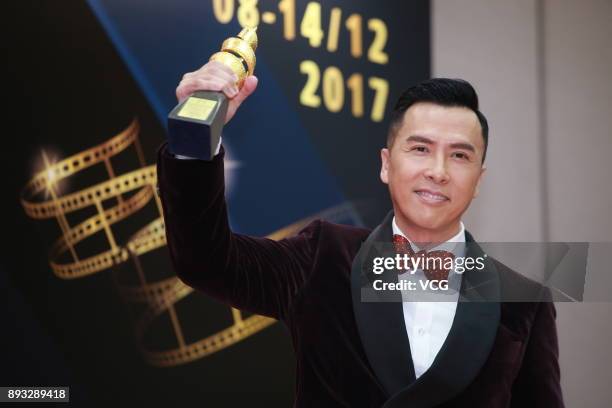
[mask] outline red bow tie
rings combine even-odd
[[[454,261],[455,256],[452,252],[440,250],[428,251],[422,250],[415,253],[411,246],[410,242],[404,236],[397,234],[393,234],[393,241],[396,252],[400,254],[406,254],[411,258],[423,257],[423,258],[420,264],[425,275],[430,280],[447,280],[449,272],[451,268],[445,268],[449,263],[447,258],[450,258]]]

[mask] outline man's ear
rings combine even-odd
[[[484,174],[487,168],[484,164],[481,168],[480,173],[474,192],[473,198],[476,198],[479,194],[480,189],[480,185],[482,181]]]
[[[390,153],[388,148],[382,148],[381,151],[381,166],[380,177],[382,182],[386,184],[388,184],[388,175],[389,157]]]

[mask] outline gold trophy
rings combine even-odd
[[[228,105],[228,99],[223,92],[213,91],[197,91],[176,106],[168,115],[168,133],[169,149],[171,153],[210,161],[213,158],[221,136]],[[241,88],[246,78],[254,72],[256,60],[255,53],[258,44],[258,40],[255,28],[245,28],[235,37],[230,37],[223,42],[220,52],[213,54],[210,59],[227,65],[238,76],[237,87]]]

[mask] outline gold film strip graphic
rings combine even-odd
[[[81,278],[112,268],[133,258],[140,282],[139,286],[128,286],[115,281],[125,302],[145,304],[145,312],[136,325],[135,334],[140,341],[154,319],[167,311],[170,316],[178,347],[162,351],[148,349],[139,341],[140,348],[146,361],[155,366],[171,366],[183,364],[208,355],[238,342],[274,323],[273,319],[256,315],[243,319],[240,311],[232,309],[233,322],[228,328],[190,344],[185,344],[183,333],[174,305],[193,291],[174,276],[155,282],[148,281],[140,265],[139,257],[166,246],[165,231],[160,200],[155,191],[157,179],[155,165],[146,166],[139,138],[139,122],[135,119],[127,128],[104,143],[54,163],[43,153],[45,168],[33,177],[22,190],[21,203],[27,215],[35,219],[56,219],[61,229],[61,235],[52,246],[49,255],[50,266],[56,276],[63,279]],[[155,201],[159,216],[135,234],[124,244],[118,243],[112,228],[114,224],[127,219],[146,206],[151,200]],[[95,165],[104,165],[109,179],[76,192],[62,194],[58,186],[61,181]],[[117,176],[110,159],[129,148],[134,147],[140,168]],[[105,234],[108,247],[92,256],[82,257],[77,253],[76,245],[100,232]],[[70,225],[67,214],[92,207],[97,211],[94,215],[74,225]],[[104,202],[115,198],[117,204],[109,208],[104,208]],[[127,198],[123,195],[131,192],[136,192]]]
[[[143,357],[149,363],[155,366],[170,367],[194,361],[230,346],[270,326],[276,320],[257,315],[244,317],[239,310],[232,308],[232,323],[226,328],[193,342],[187,344],[175,305],[194,291],[175,276],[154,280],[147,279],[141,260],[142,256],[161,249],[167,244],[161,202],[156,192],[157,175],[155,165],[146,165],[139,139],[139,123],[135,118],[126,129],[101,144],[54,163],[43,153],[44,169],[36,174],[22,190],[21,203],[27,215],[35,219],[56,219],[61,229],[61,235],[52,246],[49,255],[49,263],[55,275],[63,279],[81,278],[125,264],[131,259],[136,271],[138,284],[128,285],[113,276],[121,297],[128,303],[144,306],[144,311],[136,323],[134,332]],[[144,337],[154,321],[167,312],[169,316],[177,346],[162,351],[145,346]],[[135,233],[125,243],[118,242],[113,229],[114,225],[129,218],[144,208],[153,199],[157,213],[157,217]],[[60,182],[96,165],[104,165],[108,179],[75,192],[63,193],[59,187]],[[283,228],[268,235],[270,239],[278,240],[293,235],[313,219],[318,217],[341,218],[352,212],[350,205],[341,205]],[[135,148],[139,169],[116,176],[111,159],[130,147]],[[107,246],[92,256],[81,257],[77,252],[76,246],[97,234],[105,235]],[[74,225],[70,225],[67,215],[81,210],[95,208],[95,214]],[[115,199],[117,204],[105,209],[104,203]]]
[[[43,151],[45,169],[36,174],[22,191],[21,202],[27,215],[35,219],[56,218],[62,231],[61,235],[51,248],[50,259],[51,268],[58,277],[68,279],[81,277],[101,271],[128,259],[128,252],[117,245],[111,226],[139,210],[153,197],[154,191],[150,184],[156,180],[155,166],[146,167],[138,138],[139,126],[135,119],[126,129],[106,142],[100,145],[52,164]],[[60,196],[57,186],[59,182],[84,170],[101,163],[105,165],[109,180],[81,191]],[[110,159],[125,150],[131,145],[135,147],[141,169],[116,178]],[[77,255],[75,245],[102,230],[105,232],[111,248],[94,256],[82,259]],[[97,211],[97,215],[71,227],[65,215],[94,205]],[[112,198],[116,198],[119,204],[109,209],[103,209],[102,202]],[[60,263],[59,259],[68,250],[73,262]],[[120,195],[139,188],[138,193],[126,200]],[[45,198],[37,201],[36,197],[44,194]]]

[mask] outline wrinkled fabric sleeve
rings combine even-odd
[[[545,300],[539,303],[524,355],[522,364],[512,389],[511,407],[540,407],[563,408],[564,404],[560,382],[559,354],[556,324],[556,310],[554,304],[550,298],[550,293],[546,291]]]
[[[277,241],[265,238],[244,235],[232,232],[229,225],[225,193],[223,160],[225,153],[224,148],[210,161],[177,159],[167,150],[167,144],[163,144],[158,151],[157,161],[158,189],[163,206],[167,243],[172,264],[179,278],[186,284],[216,299],[233,307],[282,320],[286,319],[296,297],[305,283],[312,265],[321,224],[319,220],[312,222],[294,236]]]

